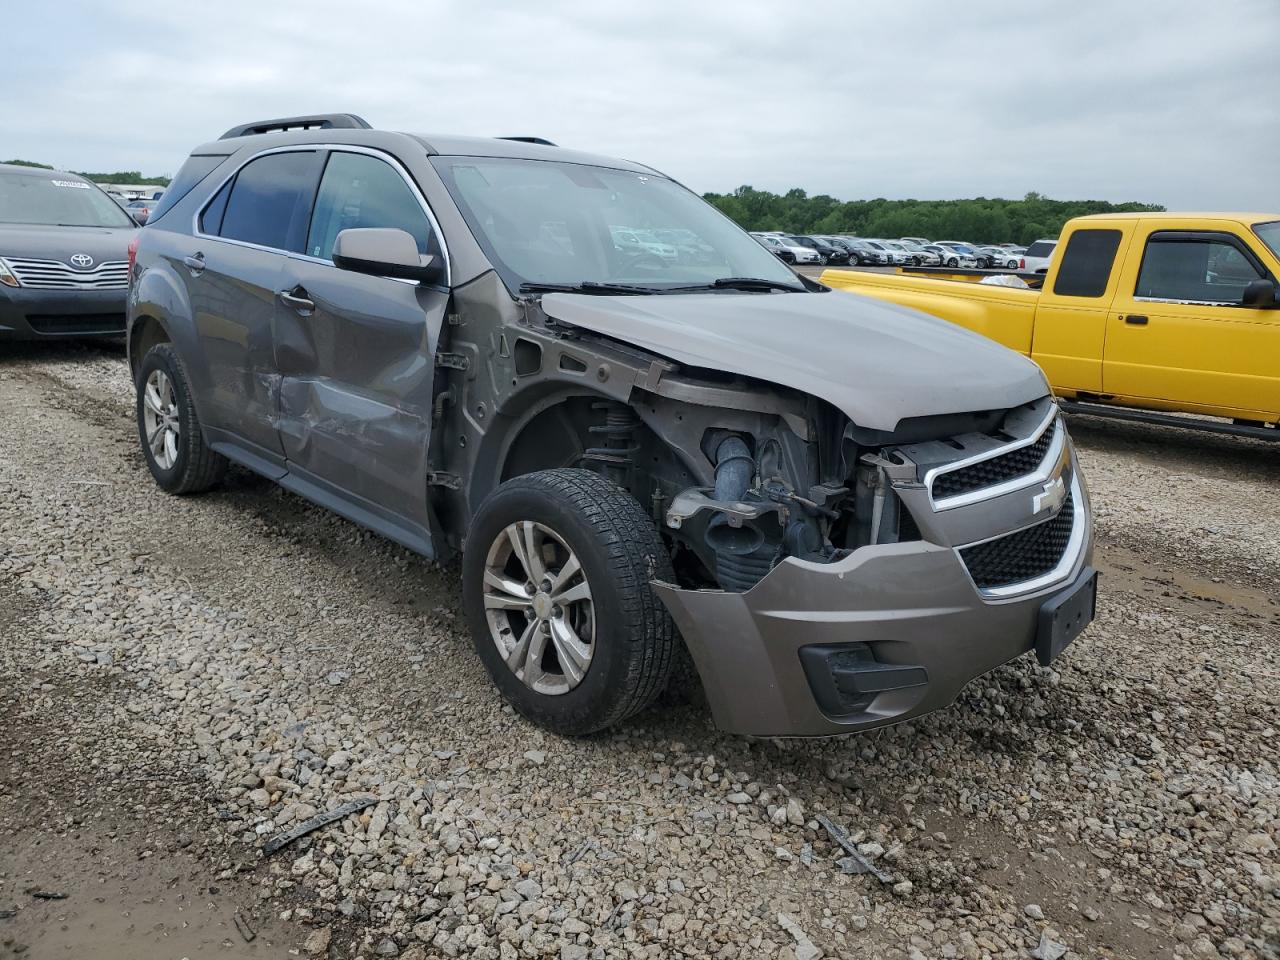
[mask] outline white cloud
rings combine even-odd
[[[796,186],[842,198],[1019,196],[1031,189],[1056,197],[1150,200],[1174,207],[1279,208],[1280,91],[1280,5],[1271,0],[1221,0],[1209,9],[1197,0],[1014,5],[1014,10],[962,8],[954,3],[789,5],[759,0],[620,4],[517,0],[353,3],[228,0],[204,7],[137,0],[115,4],[64,3],[55,19],[29,3],[7,13],[0,121],[5,154],[82,169],[132,169],[171,174],[190,148],[245,120],[329,110],[358,112],[382,128],[473,134],[537,134],[571,146],[648,162],[700,190],[729,190],[743,183],[779,191]]]

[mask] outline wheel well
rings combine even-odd
[[[627,404],[594,394],[579,394],[561,398],[540,410],[519,427],[506,445],[496,471],[498,482],[541,470],[565,467],[584,467],[613,476],[640,501],[647,504],[656,483],[665,480],[682,488],[694,482],[694,478],[684,467],[673,450],[637,415],[627,427],[617,442],[622,459],[615,468],[608,465],[613,461],[605,428],[608,407],[627,408]]]
[[[131,371],[135,375],[142,360],[150,349],[160,343],[169,342],[170,338],[161,323],[153,317],[144,316],[138,318],[131,327],[129,338],[129,359]]]

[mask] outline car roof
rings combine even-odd
[[[1192,212],[1160,211],[1158,212],[1126,212],[1088,215],[1078,218],[1088,220],[1123,220],[1127,221],[1144,220],[1223,220],[1246,224],[1252,224],[1280,219],[1280,213],[1250,212]]]
[[[559,161],[667,176],[646,165],[605,155],[567,149],[558,146],[492,137],[422,134],[372,129],[315,128],[227,137],[202,144],[191,151],[193,155],[229,155],[249,148],[256,152],[282,146],[329,144],[363,146],[386,149],[416,145],[428,155]]]
[[[26,165],[0,163],[0,173],[10,174],[25,175],[36,177],[46,177],[52,174],[56,174],[60,177],[71,178],[86,182],[85,178],[70,172],[46,168],[24,166]]]

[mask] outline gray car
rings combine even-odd
[[[478,654],[498,688],[523,715],[561,734],[583,734],[616,724],[652,703],[667,682],[679,642],[690,649],[716,721],[726,730],[753,735],[832,735],[895,722],[948,704],[969,680],[1029,651],[1049,663],[1092,619],[1095,585],[1089,500],[1067,432],[1038,367],[996,343],[920,313],[834,291],[796,275],[733,223],[671,178],[640,164],[562,149],[544,142],[376,132],[354,115],[324,115],[248,124],[194,150],[139,240],[128,310],[140,442],[155,482],[173,494],[208,490],[236,463],[432,559],[461,558],[462,600]],[[690,235],[707,256],[696,262],[630,257],[611,240],[614,227]]]
[[[0,164],[0,340],[76,336],[119,335],[124,332],[128,274],[128,247],[137,225],[102,189],[75,174],[25,166]]]

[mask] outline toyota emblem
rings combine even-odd
[[[92,256],[81,253],[70,256],[70,262],[75,266],[79,268],[84,269],[91,267],[94,262]]]

